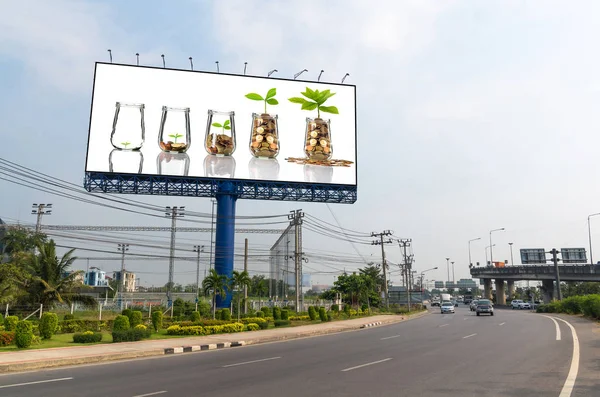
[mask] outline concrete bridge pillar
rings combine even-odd
[[[484,283],[484,298],[490,300],[492,299],[492,296],[491,279],[483,279]]]
[[[505,283],[503,279],[495,279],[496,293],[496,304],[501,305],[505,305],[506,303],[505,289],[504,288]]]
[[[543,299],[546,304],[552,301],[554,297],[554,281],[552,280],[542,280],[542,286],[544,290],[544,294]]]
[[[509,301],[512,301],[515,297],[515,284],[514,280],[507,280],[508,298]]]

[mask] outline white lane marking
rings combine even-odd
[[[468,335],[462,338],[464,339],[472,337],[478,334],[475,333],[474,334]]]
[[[556,330],[556,340],[559,341],[561,340],[561,333],[559,325],[555,318],[550,316],[542,315],[542,316],[550,319],[554,322]]]
[[[556,319],[561,321],[565,323],[570,329],[572,333],[573,345],[573,350],[571,364],[569,372],[562,389],[559,397],[570,397],[574,388],[575,383],[578,373],[579,364],[580,356],[580,349],[578,337],[575,328],[568,322],[562,319],[557,317]]]
[[[244,362],[226,365],[223,366],[223,368],[231,367],[249,364],[267,361],[279,359],[282,357],[270,357],[272,358],[267,358],[263,359],[255,360]]]
[[[502,326],[506,323],[504,322],[503,322],[498,325],[501,326]]]
[[[394,335],[396,336],[391,336],[382,338],[379,340],[385,340],[395,338],[402,336],[403,335]]]
[[[4,385],[0,386],[0,389],[5,388],[16,387],[30,385],[46,383],[57,382],[61,381],[72,380],[73,378],[74,377],[70,377],[66,378],[61,378],[46,380],[37,381],[22,383],[16,384]]]
[[[392,358],[388,358],[381,360],[364,364],[357,366],[348,368],[341,370],[341,372],[345,372],[350,371],[356,369],[362,368],[368,366],[392,360]]]
[[[450,325],[448,324],[444,324],[442,325],[438,326],[441,327],[442,327]]]
[[[469,318],[465,317],[464,316],[463,320],[467,320]]]
[[[140,395],[132,396],[135,397],[145,397],[152,396],[160,394],[163,394],[167,392],[168,391],[159,391],[157,392],[149,393]]]

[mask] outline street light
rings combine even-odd
[[[503,231],[506,229],[504,228],[497,228],[499,229],[494,229],[489,232],[490,240],[490,262],[493,266],[493,248],[491,247],[495,246],[492,244],[492,233],[496,231]]]
[[[454,264],[455,262],[453,261],[452,263],[451,261],[452,267],[453,283],[455,283],[455,279]]]
[[[512,245],[513,247],[513,242],[510,242],[508,243],[510,247],[511,262],[511,266],[515,265],[514,264],[513,255]]]
[[[488,262],[488,260],[487,260],[488,258],[487,252],[488,248],[491,248],[491,246],[490,246],[486,246],[485,248],[486,262],[486,266]],[[490,263],[491,265],[491,260]]]
[[[600,213],[595,213],[588,216],[588,231],[589,237],[590,255],[590,264],[593,265],[592,246],[591,227],[590,222],[590,218],[594,216],[600,215]]]
[[[449,266],[449,262],[450,258],[446,258],[447,264],[447,280],[449,283],[450,278],[449,280],[450,273]]]
[[[481,240],[481,238],[476,238],[468,241],[469,253],[469,263],[472,267],[471,251],[471,247],[470,249],[471,242]]]
[[[438,268],[439,267],[436,267],[432,268],[422,271],[420,275],[421,299],[421,304],[423,304],[423,283],[424,273],[429,272],[427,271],[437,270]]]

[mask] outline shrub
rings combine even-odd
[[[33,341],[33,327],[31,322],[27,321],[19,321],[16,326],[15,337],[15,342],[18,348],[26,348],[30,347]]]
[[[308,314],[311,321],[315,321],[317,316],[317,313],[314,307],[312,306],[310,306],[308,310]]]
[[[268,320],[262,317],[248,317],[243,319],[242,318],[241,322],[246,324],[251,323],[256,323],[267,322]],[[261,313],[260,311],[259,313]]]
[[[561,301],[561,311],[570,314],[583,314],[583,309],[582,305],[585,297],[581,296],[572,296]]]
[[[19,320],[17,316],[6,316],[5,320],[4,318],[4,323],[5,331],[16,331],[16,327]]]
[[[140,324],[143,324],[143,316],[141,311],[132,311],[130,316],[129,319],[130,323],[130,327],[133,328]]]
[[[274,320],[281,320],[281,309],[278,307],[273,307],[272,313],[273,311],[273,316]]]
[[[275,327],[289,326],[292,323],[288,320],[275,320],[274,323]]]
[[[152,323],[155,330],[157,332],[162,328],[163,324],[163,315],[162,311],[158,310],[152,313]]]
[[[146,329],[146,330],[139,329],[135,328],[131,329],[113,331],[112,334],[114,343],[135,341],[139,341],[143,339],[151,337],[151,330]]]
[[[203,317],[207,317],[211,315],[211,306],[208,302],[201,300],[198,304],[198,310],[201,316]]]
[[[0,331],[0,346],[8,346],[14,343],[15,337],[15,332],[11,331]]]
[[[262,307],[261,310],[264,314],[265,317],[272,317],[273,315],[273,313],[269,307]]]
[[[40,336],[44,339],[50,339],[56,332],[58,328],[58,317],[56,313],[47,312],[42,314],[39,325],[39,330]]]
[[[260,326],[256,323],[248,323],[247,326],[247,330],[250,331],[255,331],[260,329]]]
[[[73,342],[76,343],[96,343],[101,341],[102,340],[103,334],[99,332],[87,331],[86,331],[82,333],[75,333],[73,336]]]
[[[191,313],[190,318],[191,321],[196,322],[200,321],[201,317],[200,312],[196,311],[195,311]]]
[[[261,322],[257,323],[261,329],[268,329],[269,325],[269,322],[267,321],[263,322]]]
[[[219,309],[215,311],[215,319],[218,320],[222,320],[222,315],[221,317],[222,311],[222,309]]]
[[[343,310],[346,314],[350,315],[350,312],[352,309],[351,305],[347,304],[345,304],[343,308]]]
[[[65,314],[63,318],[63,320],[74,320],[75,318],[76,317],[72,314]]]
[[[339,305],[335,304],[334,303],[331,307],[331,311],[335,312],[339,312]]]
[[[227,308],[225,308],[221,310],[221,318],[219,319],[227,321],[231,320],[231,311]]]
[[[122,310],[121,316],[122,315],[127,316],[129,318],[131,316],[132,310],[130,309],[126,309]]]
[[[179,325],[173,325],[167,328],[167,334],[170,335],[205,335],[206,333],[203,326],[195,326],[183,327]]]
[[[300,316],[290,316],[289,315],[288,320],[293,321],[307,321],[311,320],[310,316],[306,315],[302,315]]]
[[[256,317],[260,318],[264,318],[265,317],[265,313],[263,311],[260,311],[256,312]]]
[[[244,330],[244,324],[240,323],[227,323],[229,324],[206,326],[186,326],[174,325],[170,326],[167,330],[167,335],[208,335],[222,333],[229,333],[240,332]]]
[[[592,295],[587,295],[582,303],[582,310],[584,315],[597,319],[600,319],[600,295],[596,294]]]
[[[327,319],[328,323],[330,320],[331,322],[333,318],[331,314],[329,313],[327,313]]]
[[[142,330],[146,330],[149,328],[145,325],[143,324],[139,324],[132,328]]]
[[[281,319],[284,320],[288,320],[289,318],[289,310],[285,309],[283,310],[281,310]]]
[[[0,312],[0,326],[2,326],[3,328],[4,324],[4,317]]]
[[[103,330],[109,330],[112,328],[113,320],[101,321],[95,320],[91,320],[76,319],[72,320],[65,320],[59,323],[59,329],[60,333],[71,333],[88,331],[89,330],[97,332]]]
[[[130,325],[129,318],[124,315],[120,315],[115,318],[113,325],[113,334],[115,330],[116,331],[125,331],[130,329]]]
[[[324,307],[320,307],[319,310],[319,315],[320,319],[322,322],[326,322],[327,320],[327,315],[326,311]]]

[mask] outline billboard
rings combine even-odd
[[[545,249],[520,249],[521,263],[523,264],[546,264],[546,254]]]
[[[561,255],[563,263],[587,263],[586,252],[585,248],[561,248]]]
[[[323,83],[183,70],[104,63],[96,63],[86,164],[86,173],[106,175],[130,175],[180,177],[190,179],[287,182],[299,187],[307,184],[336,185],[356,187],[357,181],[356,120],[355,85]]]

